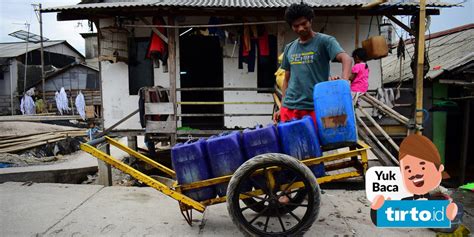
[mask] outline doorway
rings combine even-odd
[[[196,88],[209,87],[214,88],[223,87],[223,58],[222,49],[220,45],[219,38],[215,36],[186,35],[180,38],[180,76],[181,88]],[[224,116],[199,116],[197,117],[182,117],[182,126],[200,129],[224,129]],[[181,102],[195,101],[206,102],[222,102],[224,98],[223,90],[219,91],[181,91]],[[181,114],[224,114],[224,105],[181,105]]]

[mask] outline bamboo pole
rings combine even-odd
[[[362,108],[358,108],[358,109],[376,128],[388,141],[397,151],[399,151],[399,147],[393,140],[383,129],[367,112],[363,109]]]
[[[387,106],[382,103],[383,104],[379,104],[376,99],[373,99],[365,94],[360,97],[361,98],[378,109],[381,110],[388,115],[398,121],[403,124],[408,125],[409,119],[401,115]]]
[[[386,148],[377,138],[375,135],[362,120],[359,115],[356,115],[356,117],[360,125],[364,126],[363,127],[366,131],[372,138],[382,150],[394,163],[398,165],[399,163],[398,161]]]
[[[416,84],[416,102],[415,119],[416,125],[422,125],[423,119],[423,111],[422,113],[423,105],[423,79],[424,75],[423,74],[424,62],[425,40],[425,27],[426,5],[426,0],[420,0],[419,20],[418,27],[417,51]],[[416,127],[415,133],[421,135],[421,131]]]

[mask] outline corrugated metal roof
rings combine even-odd
[[[20,55],[25,54],[26,50],[26,42],[10,42],[8,43],[0,43],[0,58],[8,58],[20,56]],[[43,46],[44,48],[52,46],[66,42],[65,40],[60,40],[56,41],[47,41],[43,42]],[[30,52],[41,48],[40,43],[30,43],[32,42],[28,43],[28,52]]]
[[[280,8],[287,7],[294,3],[298,3],[302,0],[198,0],[152,0],[154,1],[120,0],[118,1],[110,0],[103,3],[98,3],[82,4],[66,6],[52,7],[43,9],[43,12],[54,12],[71,10],[94,9],[146,7],[185,7],[198,8],[202,7],[219,8]],[[313,7],[317,8],[350,7],[360,7],[375,0],[303,0],[304,2]],[[382,4],[382,6],[413,6],[419,4],[419,0],[390,0],[386,3]],[[455,4],[442,2],[439,0],[427,0],[427,6],[436,7],[446,7],[455,6]]]
[[[436,36],[426,41],[426,50],[428,54],[430,69],[425,78],[433,79],[440,75],[445,71],[450,71],[471,61],[474,60],[474,24],[470,24],[450,30],[433,34],[431,34]],[[400,70],[400,62],[396,55],[396,50],[390,55],[382,60],[383,80],[383,84],[399,81],[404,81],[412,79],[413,75],[410,66],[411,59],[409,55],[413,56],[414,50],[414,43],[406,45],[406,57]],[[400,77],[400,72],[402,70],[402,74]]]

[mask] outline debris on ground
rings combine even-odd
[[[58,157],[54,156],[41,157],[39,158],[32,156],[26,155],[22,155],[6,153],[0,153],[0,163],[8,165],[5,167],[20,167],[24,166],[37,165],[46,164],[52,162],[59,161]]]
[[[0,167],[4,168],[11,167],[18,167],[49,164],[60,162],[66,160],[62,156],[70,154],[80,149],[80,144],[85,141],[84,136],[86,136],[85,130],[72,127],[30,122],[1,122],[0,127],[2,133],[0,136]]]

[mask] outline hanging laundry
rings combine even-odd
[[[60,114],[63,115],[64,112],[68,112],[71,110],[68,105],[68,100],[67,95],[64,88],[65,87],[61,87],[59,94],[58,92],[55,93],[55,97],[56,105]]]
[[[34,88],[31,88],[31,89],[27,91],[23,97],[22,97],[20,105],[20,109],[23,115],[31,115],[36,114],[36,108],[35,103],[32,97],[34,94]]]
[[[251,39],[250,42],[250,51],[248,51],[245,56],[244,44],[241,43],[239,47],[239,58],[238,67],[239,69],[243,69],[243,63],[247,63],[248,72],[255,72],[256,55],[258,40],[259,39]],[[243,37],[242,35],[241,42],[245,41],[244,40]]]
[[[79,93],[76,98],[75,100],[75,104],[77,111],[83,120],[86,120],[85,107],[85,101],[84,96],[80,90]]]
[[[55,93],[55,97],[56,107],[59,113],[62,115],[62,111],[60,103],[58,102],[59,100],[59,93],[57,90]]]
[[[243,70],[243,63],[246,63],[248,67],[248,72],[255,72],[255,65],[257,58],[258,53],[258,66],[264,68],[258,77],[260,82],[267,81],[263,84],[267,84],[274,83],[274,74],[276,67],[277,49],[275,44],[273,55],[270,45],[270,37],[267,30],[266,30],[265,26],[257,26],[254,25],[250,26],[244,26],[242,30],[242,34],[240,39],[239,52],[239,57],[238,68]],[[270,81],[266,80],[270,78]]]
[[[266,32],[264,32],[263,35],[258,37],[258,44],[259,52],[259,56],[269,56],[270,54],[269,44],[269,40],[268,33]]]
[[[152,31],[151,39],[150,42],[146,58],[150,58],[154,61],[155,67],[159,67],[159,61],[161,61],[163,66],[167,66],[168,52],[168,48],[167,43],[162,40],[157,34]],[[156,16],[154,17],[153,18],[153,25],[165,25],[165,23],[164,19],[160,16]],[[159,27],[155,28],[165,36],[167,36],[167,32],[165,28],[161,27]]]
[[[386,105],[391,108],[393,108],[395,104],[395,100],[399,99],[399,95],[395,95],[393,88],[385,88],[385,89],[380,87],[377,90],[375,98],[380,101]],[[376,116],[380,118],[383,116],[381,115],[383,114],[379,113],[378,109],[374,108],[373,111],[373,116]]]
[[[277,52],[277,38],[273,35],[269,35],[266,31],[263,36],[259,37],[259,40],[258,48],[260,52],[258,56],[257,75],[257,88],[272,88],[275,83],[275,72],[277,69],[277,61],[278,57]],[[266,38],[262,41],[260,38]]]
[[[222,46],[225,42],[226,36],[226,32],[220,27],[209,27],[208,30],[210,35],[213,35],[218,36],[221,43]],[[211,25],[216,25],[221,24],[220,19],[216,17],[212,16],[210,16],[208,24]]]

